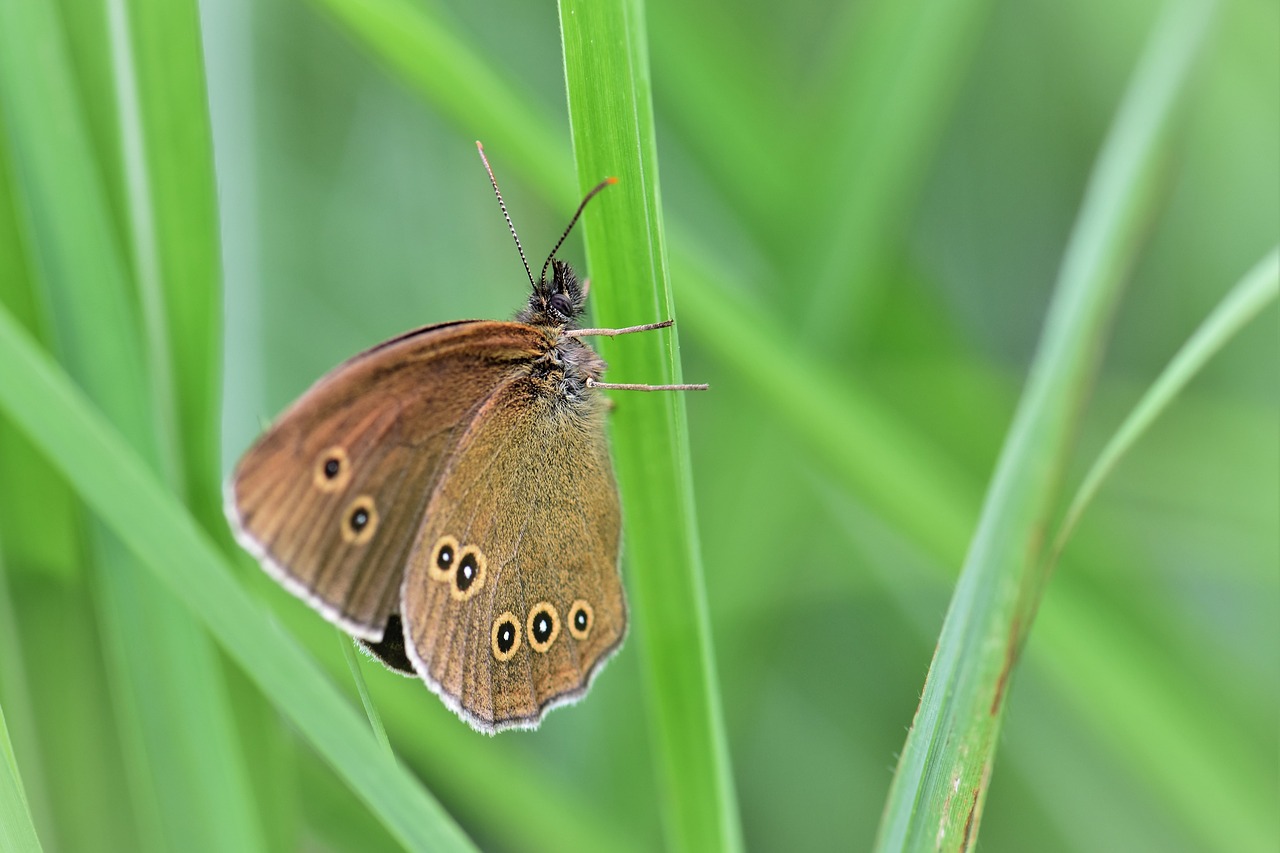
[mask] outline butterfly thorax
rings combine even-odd
[[[553,401],[557,408],[575,410],[584,415],[594,411],[602,402],[598,394],[592,392],[588,386],[588,379],[599,380],[608,365],[588,346],[578,339],[563,335],[563,328],[545,330],[548,340],[548,347],[545,353],[530,363],[530,376],[536,381],[542,395]]]

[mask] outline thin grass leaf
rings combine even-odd
[[[9,735],[3,710],[0,706],[0,766],[0,801],[0,850],[16,853],[38,853],[42,848],[33,823]]]
[[[148,382],[155,419],[153,455],[165,480],[181,495],[186,491],[180,456],[178,428],[175,418],[176,402],[165,303],[159,266],[157,225],[151,197],[150,175],[146,167],[147,150],[144,137],[138,88],[140,72],[134,54],[129,9],[123,0],[105,4],[108,38],[95,46],[107,53],[112,65],[116,109],[111,128],[96,128],[99,136],[118,129],[121,148],[119,164],[112,162],[109,166],[119,166],[127,218],[125,232],[131,239],[132,256],[126,260],[122,251],[121,265],[129,264],[137,291],[142,333],[142,350],[147,365],[142,379]],[[88,88],[87,94],[91,99],[97,93]],[[103,172],[110,173],[117,170],[104,167]],[[87,89],[81,76],[81,90]]]
[[[197,4],[189,0],[111,0],[112,44],[121,124],[132,255],[150,335],[149,366],[162,395],[158,398],[173,429],[175,487],[210,531],[225,531],[220,503],[218,451],[221,290],[213,162]]]
[[[68,579],[75,577],[78,555],[74,550],[76,522],[72,499],[66,485],[8,424],[0,422],[0,517],[6,520],[6,533],[0,544],[9,563],[21,571],[57,572]],[[21,231],[21,217],[11,168],[7,119],[0,100],[0,300],[33,335],[42,339],[47,338],[48,324],[31,286],[26,246]]]
[[[969,849],[976,841],[1009,682],[1040,587],[1037,555],[1085,395],[1124,276],[1156,200],[1155,179],[1158,156],[1213,12],[1213,3],[1189,0],[1170,5],[1154,32],[1101,153],[1062,266],[1039,351],[995,473],[979,524],[946,618],[918,711],[898,765],[877,840],[877,849]]]
[[[1061,552],[1080,518],[1108,475],[1187,384],[1235,334],[1280,295],[1280,248],[1274,249],[1240,280],[1205,320],[1143,396],[1102,450],[1084,478],[1063,520],[1050,556],[1051,562]]]
[[[1270,762],[1255,760],[1256,738],[1225,723],[1222,696],[1186,686],[1197,677],[1171,662],[1165,636],[1151,636],[1151,627],[1121,618],[1090,589],[1073,582],[1076,572],[1063,572],[1045,608],[1037,616],[1034,642],[1026,661],[1040,681],[1053,687],[1043,698],[1079,720],[1095,741],[1106,746],[1131,777],[1151,780],[1151,792],[1162,812],[1176,816],[1176,832],[1193,849],[1262,850],[1273,835],[1274,809],[1268,796]],[[1057,720],[1026,719],[1028,709],[1020,702],[1020,734],[1036,743],[1075,743],[1064,739]],[[919,610],[916,591],[898,605],[923,644],[933,641],[936,626],[931,614]],[[1022,795],[1038,798],[1070,824],[1079,817],[1072,800],[1054,799],[1052,789],[1037,788]],[[1042,772],[1054,762],[1042,749],[1029,754],[1002,757],[1018,767]],[[952,578],[945,564],[926,561],[941,583]],[[1085,541],[1075,563],[1086,564],[1097,549]],[[851,549],[865,547],[865,528],[857,528],[862,538],[848,542]],[[1091,832],[1106,838],[1106,828],[1092,828]],[[895,564],[881,570],[894,573],[901,569]],[[831,498],[847,505],[849,498]]]
[[[404,845],[413,850],[472,849],[465,836],[409,773],[389,760],[366,725],[289,636],[274,628],[262,611],[234,581],[229,566],[183,508],[166,493],[134,453],[4,311],[0,310],[0,362],[13,368],[13,375],[0,386],[0,407],[61,470],[86,503],[178,599],[195,622],[202,623],[265,694],[285,714]]]
[[[715,670],[692,496],[684,394],[656,393],[622,396],[614,419],[615,455],[627,526],[626,549],[633,618],[648,678],[649,710],[657,742],[660,787],[669,840],[675,849],[734,850],[742,845]],[[667,270],[642,2],[565,2],[560,6],[570,115],[580,187],[588,188],[608,174],[620,180],[585,217],[584,228],[596,315],[603,325],[618,327],[676,317]],[[627,367],[614,381],[681,382],[675,329],[602,346]]]
[[[389,758],[394,761],[395,757],[380,716],[370,698],[368,688],[360,668],[354,644],[350,637],[340,633],[337,638],[341,646],[352,680],[355,685],[371,729],[375,737]]]

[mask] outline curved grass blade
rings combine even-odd
[[[356,688],[369,723],[370,728],[381,747],[391,760],[395,761],[395,755],[392,749],[382,720],[370,697],[366,682],[360,669],[354,644],[350,637],[338,633],[337,638],[342,647],[344,659]]]
[[[1082,513],[1120,460],[1171,403],[1185,386],[1228,341],[1269,303],[1280,296],[1280,248],[1276,248],[1256,264],[1224,298],[1184,345],[1130,413],[1100,453],[1084,478],[1062,522],[1049,560],[1055,561],[1074,529]]]
[[[1040,590],[1039,560],[1043,535],[1092,372],[1103,348],[1105,331],[1156,196],[1153,190],[1158,155],[1212,15],[1212,2],[1181,0],[1166,10],[1138,67],[1095,168],[1060,274],[1037,355],[1002,453],[944,625],[916,715],[898,765],[877,840],[877,850],[937,848],[966,850],[975,843],[989,781],[1008,685]]]
[[[146,466],[4,310],[0,309],[0,360],[9,372],[0,387],[0,408],[61,471],[86,503],[213,636],[283,714],[291,720],[401,843],[411,850],[465,850],[473,848],[454,822],[406,770],[390,760],[366,725],[292,638],[275,628],[260,608],[233,579],[232,570],[183,507],[164,491]]]
[[[741,837],[715,671],[692,494],[684,394],[654,393],[623,396],[613,419],[618,477],[627,519],[626,547],[637,639],[642,648],[668,838],[674,848],[707,851],[740,849]],[[562,1],[560,9],[570,116],[580,187],[590,187],[607,175],[620,180],[585,217],[584,228],[595,309],[601,324],[617,328],[676,317],[665,255],[643,10],[641,0]],[[625,352],[611,381],[671,384],[681,382],[675,329],[601,343],[607,352]]]

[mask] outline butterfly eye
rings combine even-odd
[[[315,485],[321,490],[327,492],[334,492],[339,491],[349,483],[351,476],[351,467],[346,452],[342,447],[336,446],[325,449],[319,456],[317,461],[313,480]]]
[[[452,581],[460,547],[454,537],[445,535],[438,540],[433,550],[428,568],[430,576],[436,580],[448,582]]]
[[[482,588],[485,582],[487,561],[484,555],[474,546],[469,545],[462,550],[461,555],[456,562],[457,567],[453,575],[453,584],[450,591],[451,595],[455,600],[462,601],[468,600]]]
[[[570,635],[579,640],[584,640],[588,638],[594,617],[592,607],[584,600],[580,599],[573,602],[570,608],[569,625]]]
[[[510,659],[518,651],[520,643],[520,634],[518,622],[514,614],[509,612],[504,612],[494,621],[491,634],[491,647],[494,657],[501,662]]]
[[[351,544],[360,545],[370,541],[377,527],[378,521],[378,515],[372,498],[367,495],[361,495],[354,500],[348,508],[342,522],[341,532],[344,540]]]
[[[572,305],[568,297],[562,293],[554,293],[550,299],[550,306],[552,310],[558,313],[567,319],[571,316],[573,312]]]
[[[559,635],[560,625],[556,609],[548,602],[539,602],[533,606],[528,617],[527,628],[530,644],[533,649],[540,653],[546,653]]]

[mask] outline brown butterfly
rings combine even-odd
[[[630,386],[599,382],[606,365],[580,338],[669,327],[671,321],[615,330],[577,328],[587,290],[555,255],[590,199],[615,180],[606,180],[587,193],[535,281],[480,143],[476,143],[534,291],[513,322],[475,320],[450,322],[410,331],[351,358],[321,379],[285,412],[242,458],[227,486],[226,510],[238,540],[284,586],[355,637],[389,668],[421,678],[445,703],[476,730],[491,734],[509,727],[535,728],[550,708],[578,700],[626,635],[626,603],[618,568],[621,516],[605,431],[607,403],[598,389],[693,390],[707,386]]]

